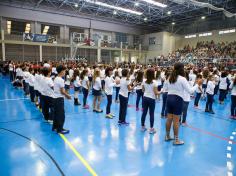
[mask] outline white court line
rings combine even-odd
[[[0,99],[0,101],[10,101],[21,100],[25,100],[30,98],[16,98],[14,99]]]

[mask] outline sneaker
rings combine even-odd
[[[66,134],[70,133],[70,131],[65,129],[64,129],[60,131],[58,131],[56,132],[62,134]]]
[[[139,111],[139,108],[136,108],[136,111]]]
[[[142,126],[141,131],[144,132],[148,129],[144,126]]]
[[[110,113],[111,116],[114,117],[115,117],[115,115]]]
[[[171,137],[166,135],[165,137],[165,141],[170,141],[175,139]]]
[[[150,134],[155,134],[156,132],[157,131],[153,128],[150,128],[149,133]]]
[[[207,109],[205,109],[205,112],[209,112],[209,110]]]
[[[97,113],[102,113],[104,111],[100,109],[101,110],[96,110]]]
[[[183,127],[187,126],[187,124],[185,121],[183,124],[182,122],[182,126],[185,126]]]
[[[125,121],[120,123],[123,125],[124,125],[128,126],[129,124],[129,123]]]
[[[118,121],[118,125],[122,125],[122,122],[120,121]]]
[[[230,118],[233,119],[236,117],[232,115],[231,114]]]
[[[210,114],[215,114],[214,111],[209,111]]]
[[[113,115],[112,117],[111,114],[106,114],[106,118],[111,119],[113,119]]]
[[[83,106],[83,109],[89,109],[89,107],[90,106],[87,105]]]
[[[176,139],[173,143],[173,145],[183,145],[184,143],[185,142],[178,139]]]
[[[199,107],[195,105],[194,108],[198,109]]]
[[[46,121],[50,124],[53,124],[53,120],[48,120]]]
[[[128,104],[128,107],[132,107],[132,105]]]

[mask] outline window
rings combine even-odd
[[[156,37],[149,37],[149,45],[155,45],[156,43]]]
[[[208,32],[210,33],[205,33],[199,34],[199,37],[211,36],[212,34],[212,32]]]
[[[123,33],[116,33],[116,40],[119,44],[121,42],[126,43],[127,41],[127,35]]]
[[[196,36],[196,34],[192,34],[194,35],[188,35],[184,37],[186,38],[195,38]]]
[[[235,29],[231,29],[229,30],[225,30],[219,31],[219,33],[220,35],[230,33],[234,33],[235,31]]]

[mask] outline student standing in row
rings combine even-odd
[[[142,131],[146,131],[147,130],[145,126],[145,121],[148,110],[149,110],[150,118],[150,128],[149,133],[152,134],[156,133],[156,130],[153,128],[154,124],[154,120],[155,102],[156,97],[159,93],[158,90],[157,86],[158,87],[157,83],[154,81],[155,77],[155,73],[154,69],[149,68],[146,72],[146,81],[143,82],[142,88],[144,93],[143,102],[143,111],[141,119]]]
[[[144,73],[142,71],[138,71],[137,74],[135,81],[136,89],[137,98],[136,99],[136,111],[139,111],[139,104],[141,98],[142,100],[142,110],[143,108],[143,93],[142,86]]]
[[[207,86],[206,92],[207,94],[207,100],[206,105],[205,112],[208,112],[212,114],[215,114],[212,107],[214,99],[214,92],[215,86],[214,77],[211,75],[209,75]]]
[[[117,84],[115,84],[115,93],[116,91],[115,96],[115,102],[118,103],[119,103],[119,98],[120,84],[120,79],[119,72],[117,71],[115,71],[115,82],[119,83]]]
[[[163,118],[167,116],[167,112],[166,105],[168,92],[169,76],[170,75],[169,71],[166,71],[165,74],[165,79],[162,90],[161,89],[162,95],[162,100],[163,100],[161,113],[161,117]]]
[[[33,68],[29,68],[29,74],[30,72],[28,80],[29,84],[29,90],[31,102],[34,102],[35,100],[35,96],[34,85],[35,81],[34,72]]]
[[[74,85],[74,105],[76,106],[81,105],[80,100],[79,102],[78,95],[80,90],[81,84],[80,78],[79,76],[80,74],[78,69],[75,69],[73,75],[72,81]]]
[[[183,91],[187,91],[190,94],[194,92],[197,87],[195,86],[197,86],[201,84],[201,82],[198,83],[198,85],[191,87],[188,82],[184,76],[185,74],[184,69],[184,65],[181,63],[177,63],[174,65],[174,69],[171,74],[169,80],[168,90],[167,103],[167,110],[168,114],[167,115],[166,128],[166,132],[165,141],[168,141],[173,140],[170,136],[170,131],[172,123],[173,123],[174,138],[174,140],[173,144],[176,145],[183,145],[184,141],[179,140],[179,118],[182,113],[183,105],[183,98],[184,96]]]
[[[202,86],[198,86],[198,88],[196,90],[196,96],[194,102],[194,107],[197,108],[198,108],[199,102],[200,99],[203,92]],[[202,75],[198,74],[200,75],[197,75],[197,79],[199,80],[202,79]]]
[[[229,83],[230,85],[229,80],[227,77],[227,72],[225,71],[223,72],[222,73],[220,79],[219,88],[220,92],[219,97],[219,103],[222,104],[223,104],[227,94],[227,92],[228,85]]]
[[[121,125],[128,125],[130,124],[126,121],[126,117],[128,102],[128,92],[132,90],[133,88],[130,82],[129,77],[129,70],[127,69],[123,69],[122,72],[122,77],[120,81],[120,89],[119,96],[120,104],[119,115],[119,119],[118,124]]]
[[[231,92],[231,118],[232,118],[236,119],[236,79],[235,77],[233,82],[232,82],[230,86]]]
[[[53,124],[52,130],[57,132],[58,133],[64,134],[69,133],[69,130],[67,130],[63,128],[65,120],[64,100],[64,97],[68,98],[66,99],[71,99],[71,96],[68,94],[66,92],[64,86],[65,88],[64,80],[61,78],[65,76],[65,68],[63,65],[59,65],[57,68],[57,72],[58,74],[54,81],[54,97],[55,95],[54,106],[55,110]]]
[[[88,72],[86,69],[82,71],[80,75],[81,82],[83,95],[83,108],[85,109],[89,109],[89,105],[87,105],[87,99],[90,87],[88,76]]]
[[[44,67],[42,71],[44,77],[43,82],[42,94],[44,95],[43,100],[44,101],[43,103],[42,112],[44,116],[44,119],[49,122],[52,123],[52,122],[54,118],[54,112],[55,114],[54,107],[54,89],[53,91],[54,84],[52,78],[50,77],[51,75],[51,70],[52,69]]]
[[[97,67],[97,70],[96,68],[94,72],[93,83],[93,97],[94,95],[93,102],[93,111],[98,113],[102,113],[104,111],[100,109],[101,98],[102,92],[102,84],[100,76],[100,71]],[[104,85],[105,87],[105,84]]]
[[[114,116],[115,115],[111,114],[110,109],[111,109],[112,99],[113,87],[115,86],[115,82],[113,78],[112,79],[113,69],[111,67],[107,67],[105,71],[106,78],[105,79],[105,93],[107,97],[106,115],[106,118],[112,119]]]

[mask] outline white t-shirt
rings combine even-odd
[[[65,87],[64,80],[60,77],[57,76],[54,80],[54,92],[55,98],[60,98],[65,96],[61,93],[61,88],[64,88]]]
[[[12,64],[9,64],[9,71],[13,71],[14,68]]]
[[[16,70],[16,76],[18,76],[22,77],[23,76],[23,72],[21,68],[18,67]]]
[[[30,74],[28,71],[24,71],[23,73],[25,82],[28,83],[29,83],[29,79],[28,81]]]
[[[231,82],[230,89],[233,89],[231,91],[231,95],[236,96],[236,86],[232,85],[235,83]]]
[[[52,73],[57,74],[56,67],[52,67]]]
[[[65,85],[70,85],[70,76],[68,75],[66,75]]]
[[[46,63],[44,63],[43,67],[50,68],[50,64]]]
[[[29,75],[28,82],[30,86],[34,87],[35,78],[34,75],[30,74]]]
[[[42,89],[42,94],[46,96],[54,98],[55,97],[54,94],[54,89],[53,91],[54,84],[51,78],[49,77],[44,77],[43,81],[44,83],[44,85]]]
[[[151,99],[155,99],[156,97],[154,92],[154,88],[158,88],[156,87],[158,86],[156,81],[154,81],[150,84],[147,84],[145,80],[143,83],[144,89],[144,97],[151,98]]]
[[[108,77],[108,75],[105,79],[105,93],[108,95],[112,95],[114,84],[115,86],[114,79],[112,77]]]
[[[76,79],[74,81],[74,86],[76,87],[80,87],[81,85],[80,79],[79,76],[76,76]]]
[[[209,94],[213,95],[214,93],[215,83],[212,81],[208,81],[207,86],[206,92]]]
[[[43,86],[43,81],[44,77],[41,73],[39,76],[38,83],[38,90],[41,94]]]
[[[101,90],[101,86],[102,88],[101,83],[101,78],[99,77],[97,77],[94,82],[93,89],[97,90]]]
[[[85,76],[84,79],[83,78],[81,85],[82,83],[82,87],[88,89],[87,82],[88,80],[89,82],[88,76]]]
[[[120,89],[119,94],[125,97],[128,97],[128,85],[130,84],[130,80],[126,80],[128,79],[126,77],[122,77],[120,81]]]
[[[178,76],[177,81],[174,83],[173,84],[169,83],[168,88],[168,95],[176,95],[182,97],[180,98],[184,98],[184,91],[186,91],[191,94],[197,89],[198,85],[196,85],[193,87],[192,88],[186,78],[182,76]]]
[[[39,80],[39,75],[37,74],[35,74],[34,79],[35,77],[34,86],[34,90],[38,90],[39,84],[38,86],[39,82],[38,84]]]
[[[222,78],[221,76],[220,80],[219,89],[221,89],[226,90],[227,88],[227,77]]]
[[[118,81],[120,82],[120,78],[121,77],[117,76],[115,78],[115,82],[119,82]],[[115,87],[120,87],[120,83],[118,84],[115,84]]]
[[[75,70],[71,69],[69,71],[69,75],[72,79],[74,72],[74,71]]]
[[[102,69],[100,72],[100,79],[103,80],[105,79],[105,69]]]

